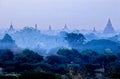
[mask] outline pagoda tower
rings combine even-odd
[[[63,29],[63,31],[68,31],[68,28],[66,23]]]
[[[36,23],[35,25],[35,29],[36,31],[38,27]]]
[[[49,25],[49,29],[47,30],[52,31],[52,29],[51,25]]]
[[[12,32],[15,31],[15,30],[12,23],[11,22],[10,28],[9,26],[8,32]]]
[[[96,32],[96,28],[94,26],[93,31],[94,32]]]
[[[115,33],[115,31],[113,27],[110,19],[109,19],[105,28],[103,32],[105,34],[111,34]]]

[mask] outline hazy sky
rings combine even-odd
[[[109,18],[111,18],[113,25],[115,28],[116,29],[120,29],[120,0],[0,0],[0,28],[8,28],[11,22],[12,22],[15,28],[21,28],[25,26],[33,26],[37,23],[40,29],[46,29],[50,24],[53,28],[54,29],[59,29],[63,27],[66,23],[69,27],[69,28],[86,29],[91,29],[94,27],[96,27],[98,29],[103,29],[105,26],[108,19]]]

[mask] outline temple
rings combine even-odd
[[[103,32],[105,34],[111,34],[115,33],[115,31],[113,27],[110,19],[109,19],[107,24]]]
[[[38,27],[36,23],[35,26],[36,31]]]
[[[66,23],[64,27],[62,30],[64,31],[68,31],[68,28]]]
[[[94,32],[96,32],[96,28],[94,26],[93,31]]]

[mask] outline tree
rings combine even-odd
[[[26,71],[22,73],[21,74],[19,77],[19,79],[61,79],[61,76],[53,73],[49,73],[37,71]]]
[[[0,56],[0,59],[2,62],[9,61],[13,60],[14,56],[13,52],[12,51],[7,49],[8,50],[3,50],[3,52]]]
[[[61,49],[59,50],[58,50],[57,54],[64,56],[69,60],[69,63],[73,62],[74,63],[80,63],[81,57],[81,55],[77,50],[73,49]]]
[[[16,72],[21,72],[25,70],[31,70],[36,68],[36,64],[42,61],[43,59],[43,57],[35,52],[32,51],[28,49],[24,49],[26,50],[23,50],[23,52],[15,55],[14,61],[16,62],[15,68],[16,66]]]
[[[102,65],[106,65],[116,61],[117,60],[117,56],[116,55],[111,53],[110,54],[106,53],[108,54],[100,54],[97,58],[96,56],[95,62],[101,64]]]
[[[93,76],[95,76],[95,69],[100,68],[100,65],[98,64],[87,64],[85,65],[86,71],[86,72],[90,74],[91,78]]]
[[[14,55],[12,51],[7,49],[5,50],[0,51],[3,53],[0,55],[0,66],[4,68],[3,71],[7,72],[11,72],[14,71],[15,67],[14,59]]]
[[[92,50],[88,49],[81,52],[82,57],[82,61],[85,63],[93,63],[97,57],[98,56],[100,55],[96,52]]]
[[[82,34],[78,33],[80,34],[72,33],[67,33],[65,39],[66,41],[67,39],[67,41],[71,47],[76,47],[80,46],[84,43],[85,39],[85,38]]]
[[[46,62],[53,65],[56,64],[65,64],[66,63],[68,59],[64,56],[60,55],[51,55],[46,57]]]
[[[15,58],[16,61],[23,63],[29,63],[27,62],[31,63],[35,63],[39,62],[43,60],[43,57],[39,55],[39,54],[28,49],[24,49],[26,50],[23,50],[23,53],[17,54]]]
[[[111,79],[120,79],[120,62],[118,61],[116,62],[112,62],[114,63],[108,64],[109,65],[105,68],[107,68],[106,71],[108,75],[109,75]]]

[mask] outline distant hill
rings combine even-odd
[[[82,50],[89,49],[99,52],[104,52],[106,48],[107,49],[112,49],[110,50],[114,52],[118,50],[119,44],[120,43],[116,43],[116,42],[104,39],[99,39],[101,40],[94,40],[90,41],[83,45],[80,49]]]
[[[109,40],[120,43],[120,34],[119,34],[117,35],[116,35],[112,37],[108,38]]]
[[[97,35],[94,34],[94,33],[90,33],[85,35],[86,40],[89,40],[98,39]]]

